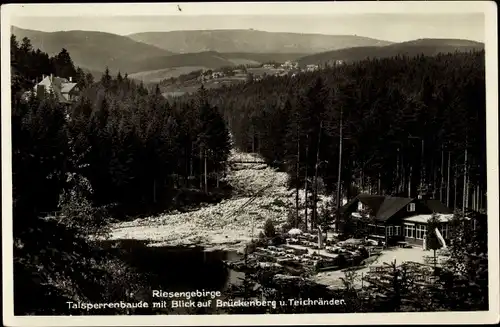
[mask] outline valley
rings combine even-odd
[[[64,48],[70,52],[75,65],[99,78],[107,67],[113,76],[119,72],[147,84],[166,84],[161,81],[172,79],[201,70],[218,70],[231,67],[236,68],[243,66],[257,68],[267,63],[283,63],[287,61],[296,61],[304,70],[307,65],[329,65],[339,60],[348,63],[370,58],[386,58],[402,55],[436,55],[440,53],[465,52],[484,49],[484,44],[466,40],[444,39],[422,39],[413,41],[398,43],[351,35],[336,35],[277,33],[252,30],[179,31],[138,33],[124,36],[101,32],[79,31],[44,32],[13,27],[12,32],[20,41],[25,37],[30,38],[33,48],[55,55]],[[179,82],[175,82],[163,87],[163,92],[178,95],[191,92],[200,87],[201,83],[190,80]],[[207,88],[214,88],[246,80],[246,76],[205,83]],[[254,76],[275,75],[275,71],[261,71],[255,70]],[[110,49],[109,44],[115,45]]]

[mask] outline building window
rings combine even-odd
[[[393,227],[395,228],[395,232],[394,235],[400,236],[401,234],[401,228],[402,227],[398,226]]]
[[[409,205],[408,203],[407,210],[409,212],[414,212],[415,210],[415,203],[410,203]]]
[[[426,237],[427,227],[426,225],[417,225],[416,228],[416,239],[418,239],[422,240]]]
[[[410,238],[414,238],[415,234],[415,226],[413,225],[409,225],[405,224],[404,229],[404,236]]]
[[[439,230],[443,238],[446,239],[448,238],[448,224],[444,224],[439,227]]]
[[[358,203],[358,211],[362,211],[363,209],[363,204],[360,200]]]
[[[391,236],[394,235],[393,226],[388,226],[387,229],[387,236]]]

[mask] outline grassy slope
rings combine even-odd
[[[225,66],[230,66],[234,65],[230,61],[214,51],[209,51],[207,52],[180,54],[176,55],[155,57],[142,62],[138,60],[134,66],[136,68],[136,72],[168,68],[177,67],[200,66],[210,68],[217,68]]]
[[[187,74],[194,71],[200,70],[207,69],[207,67],[199,66],[188,66],[184,67],[175,67],[156,70],[146,71],[130,74],[129,77],[137,80],[141,80],[148,83],[157,83],[164,79],[168,79],[172,77],[176,78],[177,77],[183,74]]]
[[[222,53],[221,55],[227,58],[232,60],[237,59],[243,59],[256,62],[262,63],[271,62],[275,62],[282,63],[289,60],[295,60],[302,57],[306,55],[305,53],[252,53],[235,52],[231,53]]]

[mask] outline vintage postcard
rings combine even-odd
[[[5,326],[249,325],[499,323],[498,110],[497,19],[494,1],[340,2],[13,4],[1,6],[2,48],[2,131],[3,313]]]

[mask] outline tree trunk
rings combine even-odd
[[[400,191],[401,180],[400,175],[399,158],[400,155],[399,150],[400,152],[399,147],[397,148],[396,159],[396,195],[398,195]]]
[[[364,164],[363,162],[363,166],[361,170],[361,192],[364,193],[365,191],[365,183],[364,179],[365,181],[364,172]]]
[[[296,194],[295,198],[296,210],[295,215],[296,213],[296,220],[295,224],[297,224],[293,227],[298,227],[299,219],[299,195],[300,167],[300,135],[299,126],[297,123],[297,131],[296,129],[297,135],[297,159],[296,166]]]
[[[435,161],[433,158],[432,163],[432,172],[433,176],[432,183],[432,195],[433,199],[436,199],[437,185],[437,170]]]
[[[206,150],[204,150],[204,179],[205,189],[205,193],[208,194],[208,188],[207,171],[207,159]]]
[[[424,141],[422,138],[421,145],[421,169],[420,176],[421,176],[420,181],[420,185],[421,191],[418,193],[423,194],[425,185],[426,183],[426,169],[424,159]]]
[[[480,187],[478,184],[476,187],[476,210],[479,211],[480,209],[479,204],[480,200],[479,202],[480,196]]]
[[[454,208],[457,209],[457,199],[458,177],[457,169],[455,166],[454,183]]]
[[[471,197],[472,210],[476,211],[476,190],[474,186],[472,189],[472,199]]]
[[[306,133],[306,149],[305,168],[305,226],[306,232],[308,229],[308,163],[309,148],[308,141],[308,136]]]
[[[341,108],[340,117],[340,127],[339,132],[340,130],[339,141],[339,151],[338,172],[337,186],[336,205],[336,228],[337,232],[339,231],[340,219],[340,201],[341,183],[342,161],[342,156],[343,134],[343,108]]]
[[[444,184],[445,186],[444,179],[444,175],[445,177],[444,170],[444,152],[442,147],[441,150],[441,168],[440,172],[441,176],[440,189],[440,198],[439,196],[440,202],[443,202],[444,198]]]
[[[200,149],[199,157],[200,159],[199,176],[200,190],[204,189],[203,188],[203,177],[202,179],[203,173],[203,169],[202,165],[203,165],[202,161],[203,155],[201,147]]]
[[[193,156],[192,143],[191,145],[191,149],[189,159],[189,170],[190,168],[189,174],[188,181],[189,179],[190,181],[194,174]],[[191,182],[189,182],[189,187],[191,186]]]
[[[156,203],[156,179],[153,179],[153,203]]]
[[[408,188],[408,197],[411,198],[412,196],[411,188],[412,180],[412,174],[413,168],[410,164],[409,171]]]
[[[313,208],[312,209],[311,220],[310,225],[311,223],[311,230],[315,229],[317,224],[317,206],[316,208],[317,200],[317,177],[316,174],[313,178],[314,184],[312,185],[313,187],[312,193],[313,201],[313,205],[312,203]]]
[[[479,187],[479,209],[482,210],[483,208],[483,196],[484,196],[480,186]]]
[[[252,153],[255,153],[255,133],[253,123],[252,126]]]
[[[436,274],[437,270],[437,260],[436,255],[436,251],[435,249],[433,250],[434,254],[434,271]]]
[[[404,163],[404,159],[405,158],[401,157],[401,171],[402,181],[400,189],[399,188],[399,193],[404,193],[406,186],[406,171]]]
[[[467,207],[468,203],[468,188],[467,169],[467,164],[468,157],[467,148],[465,148],[464,168],[464,182],[463,197],[462,210],[465,215],[465,210]]]
[[[382,174],[378,173],[378,195],[381,195],[381,175]]]
[[[311,228],[315,228],[317,224],[317,204],[318,182],[318,171],[320,163],[319,158],[320,160],[320,150],[322,127],[323,122],[321,121],[320,123],[319,130],[317,146],[316,157],[315,173],[314,180],[314,189],[313,202],[314,200],[313,207],[313,216],[311,222]]]
[[[447,179],[447,189],[446,198],[446,202],[448,209],[450,206],[450,182],[451,164],[451,151],[448,151],[448,160]]]

